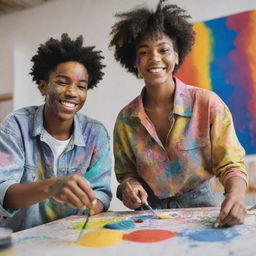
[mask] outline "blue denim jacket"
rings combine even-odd
[[[43,120],[43,113],[44,105],[40,106],[27,107],[16,111],[8,115],[2,123],[0,129],[0,225],[11,227],[14,231],[18,231],[71,215],[76,214],[82,214],[82,212],[67,205],[59,203],[51,198],[25,208],[19,209],[5,209],[3,205],[5,194],[10,185],[17,183],[28,183],[48,178],[55,176],[53,169],[53,154],[49,146],[42,140]],[[109,138],[108,134],[104,126],[99,122],[89,118],[84,115],[77,113],[74,118],[74,134],[68,145],[67,149],[62,154],[59,159],[58,164],[57,176],[64,176],[79,173],[83,175],[90,183],[94,191],[96,196],[104,205],[106,210],[108,209],[112,196],[110,185],[112,161],[111,160]]]

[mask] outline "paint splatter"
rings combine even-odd
[[[134,220],[140,219],[143,220],[153,219],[156,218],[152,215],[138,215],[140,216],[136,216],[130,217]]]
[[[153,229],[147,229],[143,230],[138,230],[124,235],[123,239],[135,242],[147,243],[151,243],[160,241],[164,240],[177,236],[177,234],[178,233],[165,230]]]
[[[94,232],[89,232],[82,236],[79,241],[76,242],[76,244],[80,246],[96,248],[101,248],[116,245],[122,242],[124,233],[120,231],[111,230],[107,229],[102,229],[104,230],[92,231]]]
[[[132,222],[134,221],[128,220],[124,220],[122,221],[107,223],[107,224],[103,226],[103,228],[112,229],[120,230],[125,229],[131,229],[135,227],[134,223]]]
[[[135,219],[134,222],[137,223],[143,223],[145,221],[141,219]]]
[[[102,220],[94,221],[92,218],[88,223],[86,227],[86,229],[94,229],[103,227],[105,225],[114,221],[121,221],[121,219],[109,220]],[[74,229],[78,229],[79,231],[82,227],[84,223],[84,220],[83,222],[79,222],[74,224],[71,228]]]
[[[173,218],[173,216],[167,215],[162,215],[158,217],[160,218],[158,219],[166,219]]]
[[[205,242],[228,242],[232,240],[240,234],[235,230],[233,229],[203,229],[188,233],[185,231],[186,232],[180,234],[179,236],[183,236],[188,238],[189,239],[194,241]]]

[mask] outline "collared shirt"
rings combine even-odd
[[[1,226],[7,226],[12,228],[16,231],[28,228],[71,215],[76,214],[82,214],[82,212],[67,205],[59,203],[51,198],[28,207],[16,210],[6,209],[3,206],[4,199],[7,189],[12,185],[16,183],[28,183],[56,176],[54,172],[54,159],[53,154],[49,146],[43,139],[43,113],[44,105],[24,108],[10,114],[5,119],[1,125],[0,130],[0,204]],[[74,133],[66,149],[59,158],[58,165],[57,176],[64,176],[77,173],[81,174],[89,181],[96,196],[104,205],[107,211],[112,197],[110,186],[111,172],[111,160],[109,138],[108,134],[104,126],[99,122],[89,118],[84,115],[77,113],[74,117]]]
[[[114,142],[115,170],[117,178],[120,183],[117,194],[120,199],[120,192],[122,185],[126,178],[131,177],[142,179],[149,185],[155,195],[161,199],[185,193],[197,187],[205,181],[215,175],[224,183],[225,177],[232,172],[242,176],[247,183],[247,175],[244,164],[244,155],[245,153],[236,136],[231,115],[227,107],[224,103],[214,92],[192,86],[186,85],[176,77],[176,86],[175,90],[173,114],[170,115],[174,122],[167,138],[167,144],[163,146],[157,134],[154,126],[147,115],[144,109],[142,100],[144,91],[123,109],[122,109],[117,118],[114,131]]]

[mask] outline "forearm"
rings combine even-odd
[[[4,208],[9,209],[16,209],[26,207],[35,204],[44,200],[50,197],[49,190],[54,181],[55,178],[49,178],[51,179],[47,179],[34,182],[25,184],[19,184],[19,183],[11,185],[8,189],[5,196],[4,203]]]
[[[238,197],[242,197],[244,198],[246,193],[247,185],[244,179],[240,177],[230,177],[225,183],[225,192],[228,194],[235,194],[240,196]]]

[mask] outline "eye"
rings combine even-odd
[[[87,90],[87,85],[78,85],[78,88],[82,90]]]
[[[66,85],[67,83],[67,82],[59,80],[55,81],[56,84],[61,85]]]
[[[143,56],[148,54],[148,51],[144,50],[142,50],[138,52],[139,57],[140,56]]]
[[[160,52],[163,53],[168,53],[172,52],[172,49],[170,48],[164,48],[160,49]]]

